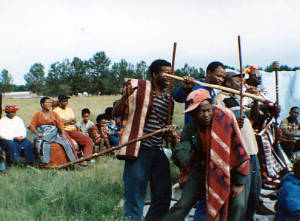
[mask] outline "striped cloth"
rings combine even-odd
[[[213,117],[211,127],[211,132],[206,131],[207,140],[210,140],[210,147],[207,153],[206,180],[207,215],[208,220],[227,220],[228,213],[228,209],[231,187],[231,177],[230,173],[231,169],[234,169],[241,174],[247,176],[249,169],[249,156],[244,147],[245,145],[243,139],[234,115],[229,109],[219,106],[213,105]]]
[[[153,91],[153,102],[151,110],[144,127],[143,134],[148,134],[153,132],[166,126],[167,124],[168,115],[169,95],[167,94],[162,94],[159,98]],[[157,149],[161,148],[163,142],[163,138],[160,134],[156,134],[158,135],[155,135],[145,139],[141,142],[141,146],[144,148],[151,149]]]
[[[125,143],[131,140],[146,134],[153,132],[166,126],[167,124],[168,112],[169,96],[166,94],[162,94],[159,98],[152,89],[151,82],[145,80],[137,79],[131,79],[132,88],[137,87],[137,89],[128,99],[128,103],[125,111],[125,116],[122,116],[123,120],[126,124],[121,136],[120,143]],[[163,141],[162,139],[162,135],[155,135],[141,141],[136,142],[122,148],[117,152],[117,158],[123,160],[132,160],[137,158],[139,150],[141,145],[145,148],[153,149],[157,149],[161,147]],[[129,79],[123,79],[126,81]]]

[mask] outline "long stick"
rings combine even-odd
[[[276,90],[275,88],[276,92],[276,102],[275,100],[276,105],[279,105],[279,97],[278,82],[278,72],[279,66],[280,68],[279,62],[275,61],[272,63],[272,66],[275,72],[275,86]]]
[[[279,66],[280,68],[279,62],[275,61],[272,64],[272,66],[275,72],[275,86],[276,96],[276,100],[275,102],[278,107],[279,104],[279,100],[278,96],[279,98],[278,83],[278,72]],[[277,150],[278,149],[278,145],[280,134],[279,135],[278,120],[276,115],[275,122],[275,137],[274,146]]]
[[[104,150],[98,153],[95,153],[87,157],[84,157],[79,159],[72,162],[68,162],[68,163],[55,167],[58,169],[66,168],[67,167],[81,162],[95,158],[107,154],[105,153],[109,153],[115,150],[121,149],[123,147],[128,145],[132,143],[134,143],[152,136],[156,134],[161,133],[165,131],[165,128],[164,128],[157,130],[153,132],[142,136],[131,140],[123,144],[121,144],[119,145],[106,150]]]
[[[170,96],[169,98],[168,113],[167,125],[170,125],[171,124],[172,106],[173,101],[172,103],[173,84],[173,78],[170,83],[170,88],[169,92]],[[172,63],[172,73],[170,74],[174,75],[175,59],[177,43],[175,41],[173,46]]]
[[[243,105],[242,107],[243,95],[243,80],[242,65],[242,59],[241,48],[241,44],[240,35],[238,35],[238,43],[239,57],[240,73],[241,82],[240,85],[240,118],[242,117]]]
[[[168,112],[167,125],[171,125],[172,121],[171,123],[172,116],[173,98],[172,100],[173,96],[172,97],[173,89],[173,79],[171,79],[169,90],[169,97]],[[173,46],[172,63],[172,68],[171,66],[172,71],[171,74],[174,75],[175,59],[177,43],[175,41]],[[166,148],[170,147],[169,146],[169,144],[167,141],[166,143]]]
[[[240,91],[230,88],[218,85],[211,84],[205,83],[195,80],[193,80],[193,83],[200,85],[204,87],[216,89],[231,93],[238,94],[239,96],[240,92]],[[247,93],[243,93],[243,96],[251,98],[255,100],[257,100],[263,102],[271,102],[266,99],[262,97],[257,96],[253,94]],[[177,80],[183,81],[183,78],[179,76],[163,73],[162,75],[165,76],[176,79]]]

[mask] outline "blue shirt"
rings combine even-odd
[[[185,92],[182,86],[179,87],[173,91],[173,97],[175,101],[181,103],[185,103],[185,109],[187,109],[187,105],[186,100],[188,95],[189,94]],[[212,100],[216,94],[215,94],[214,90],[206,87],[202,86],[196,84],[192,89],[192,91],[202,88],[207,90],[210,92],[211,98]],[[193,118],[190,113],[185,113],[184,118],[184,125],[187,125],[191,120],[192,122]],[[196,79],[196,80],[204,83],[204,81],[200,79]]]
[[[279,221],[299,221],[300,219],[300,180],[291,175],[288,175],[285,179],[283,185],[280,189],[277,203],[276,208],[276,220]]]

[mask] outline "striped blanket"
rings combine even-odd
[[[120,143],[125,143],[130,140],[134,139],[143,135],[143,131],[145,123],[147,118],[148,112],[151,108],[152,104],[152,89],[151,82],[146,80],[136,79],[131,79],[132,88],[137,87],[137,89],[128,99],[128,114],[125,116],[123,116],[123,120],[126,120],[126,124],[120,139]],[[117,158],[123,160],[133,160],[137,158],[140,146],[141,140],[124,147],[117,151]],[[129,79],[123,79],[126,81]]]
[[[228,206],[230,197],[231,185],[231,169],[234,169],[241,174],[247,176],[249,169],[249,157],[244,147],[244,142],[241,136],[241,133],[233,113],[228,109],[218,106],[213,105],[213,116],[210,133],[206,133],[206,136],[209,136],[208,140],[210,140],[210,148],[207,154],[206,179],[207,216],[208,220],[227,220],[228,212]]]

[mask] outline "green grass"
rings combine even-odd
[[[5,175],[0,175],[0,185],[1,189],[0,200],[0,221],[20,221],[43,220],[41,221],[74,220],[94,220],[113,221],[122,220],[123,208],[118,207],[118,203],[122,199],[124,195],[122,175],[124,162],[107,157],[99,157],[96,162],[88,167],[77,170],[54,170],[40,169],[37,167],[22,168],[18,166],[9,169]],[[73,109],[78,121],[81,116],[81,109],[87,107],[92,111],[91,119],[94,121],[97,115],[104,112],[105,108],[112,105],[112,102],[121,96],[96,96],[94,97],[75,97],[70,100],[69,106]],[[17,113],[24,121],[27,125],[35,112],[40,110],[39,99],[14,99],[8,100],[4,99],[4,104],[13,103],[17,105],[20,109]],[[183,104],[176,104],[173,119],[173,123],[182,127],[183,123]],[[171,179],[173,184],[177,182],[178,170],[171,162]],[[32,135],[29,131],[28,137],[32,139]],[[149,199],[149,193],[146,198]]]

